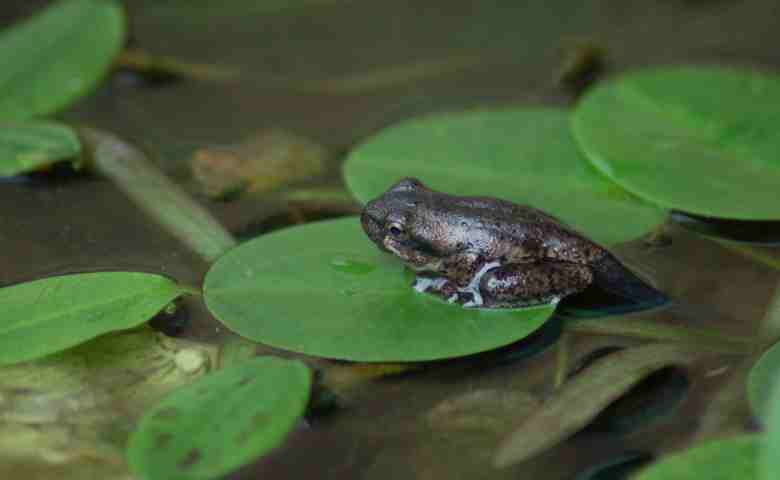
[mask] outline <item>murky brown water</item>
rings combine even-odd
[[[340,153],[381,127],[420,113],[478,105],[513,103],[567,105],[573,97],[552,81],[561,63],[561,50],[571,39],[590,38],[607,48],[608,73],[652,64],[724,62],[780,69],[778,18],[780,6],[776,1],[685,0],[572,2],[568,1],[411,1],[403,2],[316,0],[292,2],[220,2],[137,0],[127,2],[134,45],[151,53],[241,70],[235,79],[152,86],[116,74],[97,92],[61,116],[111,130],[156,152],[163,169],[186,185],[186,161],[198,146],[235,143],[261,129],[278,126],[316,139]],[[442,364],[418,373],[372,382],[349,392],[346,408],[300,427],[280,450],[235,474],[232,478],[459,479],[572,478],[579,471],[630,450],[656,454],[678,448],[692,439],[747,427],[749,419],[741,388],[744,371],[739,357],[714,357],[688,372],[690,392],[678,409],[629,434],[586,432],[534,459],[504,471],[493,470],[489,460],[506,426],[515,423],[522,413],[509,410],[479,417],[486,428],[441,426],[428,418],[437,404],[472,392],[506,390],[542,397],[551,391],[556,354],[554,347],[530,359],[505,365]],[[0,285],[52,274],[97,269],[134,269],[164,273],[186,282],[198,283],[209,266],[158,227],[110,183],[96,178],[0,184],[0,251],[5,252]],[[641,318],[713,328],[740,335],[752,334],[763,316],[780,273],[680,228],[672,230],[671,245],[649,249],[638,241],[619,250],[647,269],[664,290],[687,306],[680,311],[640,314]],[[284,217],[284,208],[272,194],[227,205],[207,205],[227,226],[236,232]],[[636,340],[583,335],[573,339],[571,357],[573,361],[603,346],[629,346]],[[6,0],[0,14],[0,24],[6,24],[47,1]],[[219,327],[201,308],[193,306],[193,336]],[[339,184],[338,159],[321,183]]]

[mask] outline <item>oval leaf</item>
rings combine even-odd
[[[179,287],[170,279],[156,275],[131,272],[97,272],[53,277],[12,286],[0,289],[0,365],[10,364],[33,359],[71,347],[110,331],[130,328],[139,325],[152,317],[181,293]]]
[[[780,122],[780,78],[759,73],[721,68],[672,67],[654,69],[628,74],[590,90],[575,110],[573,117],[573,132],[588,158],[601,172],[634,194],[664,207],[704,216],[748,220],[780,220],[780,204],[777,200],[777,187],[780,183],[780,138],[777,127]]]
[[[128,441],[127,458],[132,470],[144,479],[208,479],[219,478],[279,445],[304,411],[307,403],[311,382],[308,368],[301,362],[269,357],[262,357],[207,375],[195,383],[179,390],[168,396],[143,417]]]
[[[502,443],[494,459],[496,467],[505,467],[526,460],[565,439],[585,426],[609,405],[653,372],[669,366],[689,364],[699,356],[689,349],[677,345],[652,344],[616,352],[598,360],[590,367],[565,384],[561,389]]]
[[[780,477],[780,385],[776,380],[770,398],[767,402],[766,410],[767,412],[767,431],[766,436],[761,453],[760,464],[762,479],[769,480]],[[776,370],[775,373],[775,380],[778,377]]]
[[[219,259],[206,275],[204,294],[208,309],[231,329],[244,337],[276,347],[317,356],[358,361],[423,361],[467,355],[503,346],[525,337],[542,325],[555,309],[552,305],[513,310],[465,309],[411,289],[412,277],[399,260],[378,250],[365,236],[356,217],[352,217],[291,228],[257,238],[238,247]]]
[[[486,111],[475,111],[431,116],[406,122],[385,130],[351,152],[344,168],[346,182],[355,195],[364,202],[378,196],[401,177],[413,176],[418,178],[431,188],[458,195],[487,195],[537,207],[554,215],[598,241],[609,244],[633,239],[651,230],[664,221],[665,212],[640,202],[620,188],[603,178],[583,157],[570,135],[566,112],[557,109],[539,108]]]
[[[774,388],[778,383],[777,381],[780,377],[780,343],[776,343],[764,353],[753,366],[750,371],[747,382],[747,392],[750,405],[754,415],[763,422],[767,417],[769,409],[769,403],[770,395]]]
[[[0,119],[24,119],[50,113],[66,106],[92,89],[109,69],[123,42],[124,32],[124,16],[120,6],[115,0],[63,0],[35,16],[0,33],[0,100]]]
[[[699,478],[710,480],[754,480],[758,478],[756,466],[761,439],[759,435],[741,435],[734,437],[711,441],[704,444],[695,446],[683,452],[668,456],[644,469],[633,477],[634,480],[687,480]]]
[[[52,123],[36,122],[0,124],[0,177],[20,174],[36,170],[55,162],[76,157],[81,151],[80,142],[74,131],[66,126]]]

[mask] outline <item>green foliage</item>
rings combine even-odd
[[[166,305],[181,294],[179,287],[170,279],[156,275],[130,272],[101,272],[59,276],[20,284],[0,289],[0,366],[33,359],[65,349],[111,331],[130,328],[141,324],[151,318]]]
[[[780,378],[780,343],[776,343],[764,353],[753,366],[749,374],[747,382],[747,392],[749,402],[755,416],[761,420],[765,421],[769,412],[770,395],[777,384],[777,379]]]
[[[51,113],[65,107],[94,88],[110,67],[123,42],[125,29],[123,9],[116,0],[61,0],[39,14],[0,33],[0,120],[20,120]]]
[[[530,334],[543,324],[553,311],[552,305],[513,310],[491,310],[467,309],[415,291],[411,287],[413,277],[398,259],[380,251],[364,235],[355,217],[304,225],[263,236],[241,245],[218,260],[207,274],[204,286],[204,297],[209,310],[232,330],[247,338],[276,347],[312,355],[358,361],[422,361],[467,355],[509,344]]]
[[[778,371],[774,372],[774,387],[766,402],[765,415],[767,427],[767,432],[762,447],[759,465],[760,478],[763,480],[772,480],[780,478],[780,389],[777,381],[778,375]]]
[[[127,458],[132,470],[142,478],[151,480],[206,479],[219,478],[279,445],[304,411],[308,400],[311,380],[308,368],[301,362],[262,356],[207,375],[195,383],[174,392],[145,414],[128,441]]]
[[[757,472],[757,459],[762,437],[755,435],[742,435],[725,439],[714,440],[691,448],[681,453],[670,455],[651,465],[633,477],[634,480],[687,480],[699,478],[710,480],[753,480],[759,478]]]
[[[537,207],[554,215],[598,241],[609,244],[630,240],[650,231],[665,220],[665,212],[641,202],[601,176],[583,157],[569,133],[566,111],[550,108],[471,111],[438,115],[412,120],[384,130],[351,152],[344,169],[346,182],[355,195],[364,202],[380,195],[400,177],[416,176],[431,188],[458,195],[487,195]]]
[[[80,143],[74,131],[68,127],[51,123],[39,122],[25,122],[23,123],[8,123],[0,124],[0,177],[9,176],[36,170],[61,160],[72,159],[80,153],[81,149]]]
[[[629,191],[660,206],[705,216],[749,220],[780,220],[780,204],[777,200],[777,187],[780,183],[780,132],[777,127],[780,122],[780,78],[756,72],[722,68],[688,67],[669,67],[638,71],[599,85],[587,93],[573,114],[573,133],[589,160],[605,175]]]

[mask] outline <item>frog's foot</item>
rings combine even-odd
[[[450,281],[443,277],[439,277],[417,276],[412,286],[416,291],[421,292],[426,292],[430,290],[438,292],[442,291],[447,283]]]

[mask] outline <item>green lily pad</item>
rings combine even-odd
[[[553,312],[554,305],[512,310],[465,309],[411,289],[413,276],[396,258],[377,249],[364,234],[357,218],[351,217],[290,228],[264,236],[241,245],[220,258],[207,273],[204,285],[204,297],[209,310],[233,331],[249,339],[280,348],[317,356],[358,361],[421,361],[455,357],[493,349],[523,338],[539,328]]]
[[[36,170],[59,161],[76,157],[81,152],[81,146],[78,138],[73,130],[66,126],[52,123],[38,122],[0,124],[0,177],[15,175]]]
[[[762,421],[766,421],[769,412],[770,398],[771,393],[776,385],[779,385],[778,379],[780,379],[780,343],[776,343],[763,354],[750,370],[747,381],[747,389],[748,399],[752,410],[755,416]]]
[[[770,397],[767,403],[767,432],[759,460],[760,466],[761,478],[767,480],[780,478],[780,388],[776,381]]]
[[[705,478],[709,480],[751,480],[759,478],[757,474],[757,466],[758,454],[761,443],[761,435],[741,435],[734,437],[711,441],[694,447],[680,453],[670,455],[651,465],[634,476],[633,480],[688,480],[698,478]]]
[[[603,178],[583,157],[570,134],[567,114],[564,110],[550,108],[481,110],[430,116],[412,120],[384,130],[351,152],[344,167],[346,184],[360,200],[365,202],[378,196],[401,177],[417,177],[431,188],[458,195],[487,195],[537,207],[561,219],[597,241],[612,244],[633,239],[652,230],[664,221],[666,214],[661,210],[637,200],[619,187]]]
[[[302,362],[262,356],[207,375],[198,381],[169,395],[143,417],[128,441],[127,459],[132,470],[144,479],[208,479],[219,478],[267,452],[280,444],[305,410],[309,394],[311,380],[308,368]]]
[[[18,120],[51,113],[68,105],[94,87],[107,72],[123,43],[125,26],[123,10],[116,0],[62,0],[31,18],[0,32],[0,120]]]
[[[573,113],[573,133],[588,158],[601,172],[621,186],[640,197],[664,207],[704,216],[745,220],[780,220],[780,205],[777,201],[777,187],[780,183],[780,135],[776,126],[780,123],[780,77],[749,71],[710,67],[670,67],[651,69],[628,74],[598,86],[587,93]]]
[[[0,366],[33,359],[66,349],[108,332],[137,326],[149,319],[182,293],[178,285],[170,279],[158,275],[130,272],[100,272],[58,276],[20,284],[0,289]]]

